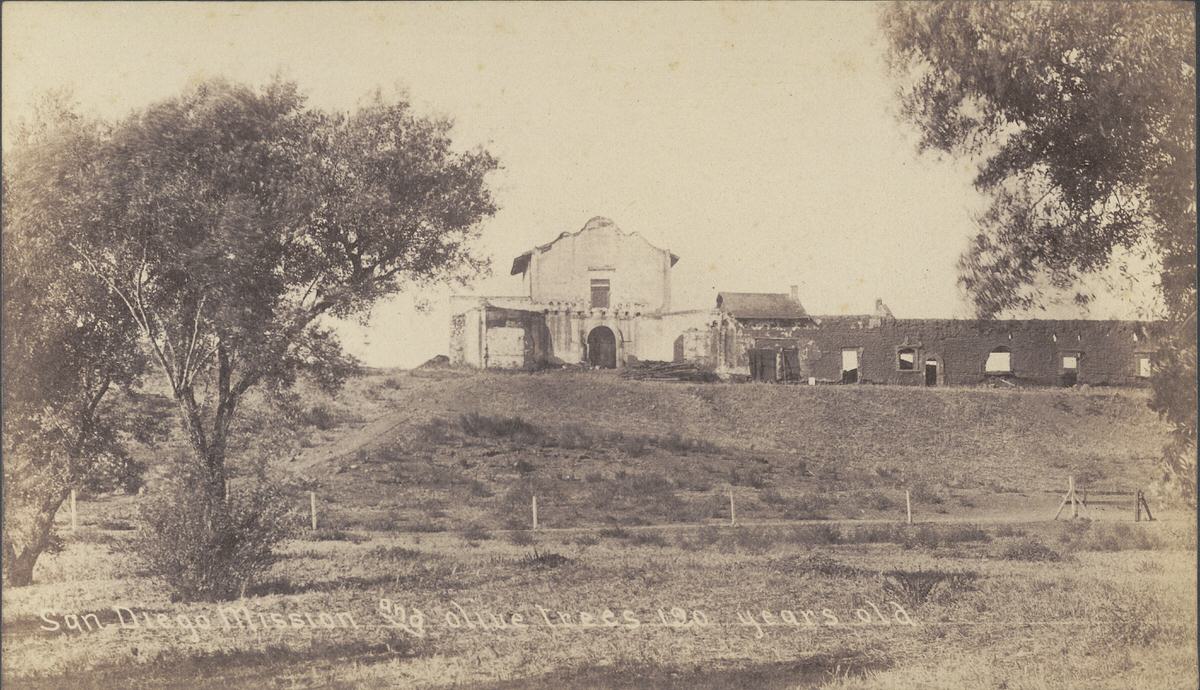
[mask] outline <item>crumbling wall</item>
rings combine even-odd
[[[676,342],[675,362],[691,361],[700,362],[708,366],[715,367],[717,364],[714,352],[710,347],[711,335],[709,329],[695,328],[690,328],[679,335]]]
[[[925,361],[935,359],[939,368],[939,385],[973,385],[1000,378],[1019,383],[1053,386],[1065,384],[1063,357],[1069,355],[1077,357],[1076,383],[1094,385],[1144,385],[1145,379],[1137,375],[1137,355],[1154,352],[1153,324],[1142,322],[1074,320],[995,320],[878,319],[869,317],[831,317],[822,319],[819,327],[808,336],[816,355],[810,363],[813,377],[827,381],[841,381],[842,349],[861,349],[859,380],[863,382],[908,385],[925,385]],[[1011,370],[1008,374],[984,371],[989,354],[1000,347],[1010,351]],[[915,350],[915,367],[911,370],[901,370],[899,356],[902,347]]]
[[[485,329],[484,366],[491,368],[513,368],[532,367],[545,360],[547,330],[544,316],[541,312],[488,306],[485,311]]]
[[[974,385],[1004,379],[1012,383],[1051,386],[1074,384],[1140,386],[1148,382],[1138,369],[1138,359],[1156,351],[1156,332],[1162,325],[1147,322],[1076,320],[995,320],[895,319],[878,315],[822,317],[815,326],[800,322],[723,318],[709,326],[708,353],[723,374],[750,375],[750,350],[798,350],[800,378],[828,382],[843,381],[843,349],[858,352],[857,382],[902,385],[926,385],[926,361],[936,362],[936,385]],[[990,352],[1003,347],[1010,353],[1010,371],[990,373],[984,370]],[[912,369],[901,368],[900,350],[911,350]],[[1073,357],[1078,366],[1073,371],[1064,366],[1064,357]]]
[[[807,364],[808,358],[809,335],[815,331],[815,325],[806,320],[738,319],[725,315],[714,325],[719,373],[750,376],[750,350],[762,349],[778,351],[796,349],[800,351],[800,366],[803,378],[809,376]]]
[[[465,344],[464,342],[466,314],[456,314],[451,317],[450,330],[450,338],[448,355],[451,365],[461,365],[465,364]]]

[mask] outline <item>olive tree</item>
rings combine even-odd
[[[472,272],[483,264],[471,251],[482,221],[496,211],[484,178],[497,164],[486,151],[458,151],[451,146],[449,120],[420,117],[405,103],[375,98],[351,114],[330,114],[309,108],[293,83],[274,82],[259,90],[214,80],[146,108],[113,127],[104,152],[107,182],[101,211],[107,217],[67,244],[92,276],[121,301],[169,385],[190,443],[205,469],[204,489],[215,502],[224,498],[226,449],[240,400],[254,386],[288,386],[301,370],[335,386],[351,366],[324,317],[361,315],[382,298],[409,284],[442,280]]]
[[[146,364],[138,349],[132,317],[114,296],[82,275],[58,241],[92,224],[101,186],[96,176],[103,129],[74,115],[61,96],[45,99],[5,159],[3,190],[2,310],[4,503],[3,554],[5,582],[14,586],[30,584],[38,557],[52,544],[54,517],[71,489],[114,486],[124,481],[135,466],[126,451],[126,440],[150,428],[141,427],[114,395],[137,380]]]
[[[1124,265],[1121,252],[1144,252],[1156,259],[1156,284],[1171,324],[1166,344],[1156,359],[1152,407],[1173,425],[1176,437],[1164,454],[1164,474],[1194,503],[1196,443],[1196,98],[1194,4],[1162,2],[1014,2],[947,0],[890,4],[880,15],[899,89],[902,116],[919,127],[921,148],[979,161],[975,186],[989,198],[989,207],[978,219],[976,236],[959,262],[959,278],[981,318],[1036,307],[1045,297],[1044,287],[1079,288],[1081,278]],[[1090,295],[1080,290],[1077,300],[1086,305]]]

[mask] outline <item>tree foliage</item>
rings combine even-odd
[[[37,558],[51,544],[54,515],[71,489],[108,488],[129,478],[136,465],[126,452],[126,439],[151,431],[119,405],[114,394],[133,383],[144,369],[130,315],[108,290],[81,278],[56,240],[89,224],[97,195],[97,180],[90,175],[100,144],[99,127],[72,114],[62,97],[46,98],[5,162],[3,208],[3,356],[4,552],[5,580],[11,585],[29,584]]]
[[[122,301],[169,383],[188,436],[207,473],[206,489],[215,501],[223,500],[227,444],[240,399],[255,385],[286,388],[300,371],[308,371],[329,386],[336,386],[353,366],[322,317],[360,314],[407,283],[443,280],[482,265],[470,250],[481,221],[496,210],[484,179],[497,165],[486,151],[457,152],[451,146],[449,121],[418,117],[405,102],[385,102],[379,95],[351,115],[331,114],[309,108],[293,83],[275,82],[258,89],[212,80],[134,114],[109,130],[98,165],[104,184],[103,199],[93,210],[98,220],[65,242],[90,273]]]
[[[181,472],[198,502],[194,523],[161,525],[206,544],[245,545],[261,555],[280,536],[249,502],[227,501],[226,462],[239,404],[250,389],[284,392],[302,371],[327,388],[336,387],[354,368],[325,319],[366,314],[377,301],[410,285],[470,277],[485,265],[473,252],[481,222],[496,211],[485,177],[498,166],[487,151],[454,149],[449,120],[419,116],[404,101],[388,101],[377,94],[349,115],[310,108],[294,84],[276,81],[258,89],[214,79],[111,123],[86,123],[62,110],[63,127],[42,127],[14,147],[19,164],[5,165],[5,444],[29,448],[28,429],[69,429],[62,416],[84,414],[54,446],[63,457],[80,458],[116,451],[116,437],[94,422],[100,399],[112,385],[132,382],[143,354],[167,381],[193,454],[194,471]],[[176,589],[189,597],[229,595],[228,579],[197,571],[173,573]],[[61,504],[65,483],[79,480],[78,466],[64,461],[61,481],[45,484]],[[233,562],[192,553],[178,568]]]
[[[1164,476],[1194,506],[1196,497],[1196,121],[1194,5],[1174,2],[947,2],[893,3],[882,14],[882,25],[889,40],[891,65],[900,79],[901,113],[919,127],[922,147],[980,161],[975,184],[991,201],[978,223],[978,233],[960,261],[960,279],[981,318],[1038,306],[1046,283],[1058,288],[1072,287],[1082,277],[1112,265],[1119,251],[1150,247],[1160,263],[1158,285],[1173,331],[1155,358],[1151,407],[1174,427],[1174,439],[1164,451]]]
[[[978,235],[960,262],[960,278],[981,317],[1038,306],[1039,288],[1047,282],[1062,289],[1111,264],[1115,250],[1153,247],[1161,263],[1159,286],[1169,313],[1183,319],[1195,310],[1195,63],[1193,7],[1190,3],[1140,2],[1077,3],[948,1],[892,4],[882,13],[892,66],[901,80],[902,113],[920,128],[922,147],[981,160],[975,184],[992,202],[979,221]]]

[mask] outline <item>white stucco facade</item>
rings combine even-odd
[[[671,270],[678,258],[666,249],[656,247],[636,232],[624,232],[609,219],[595,216],[577,231],[561,233],[556,239],[515,257],[511,275],[521,277],[521,297],[481,297],[459,298],[452,318],[450,358],[453,363],[479,367],[513,367],[581,363],[603,367],[621,367],[632,357],[644,360],[671,360],[675,355],[678,338],[688,328],[703,327],[710,314],[704,311],[671,312]]]

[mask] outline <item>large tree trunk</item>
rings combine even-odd
[[[239,387],[232,386],[232,364],[225,346],[218,345],[217,396],[215,408],[210,425],[195,398],[194,391],[189,384],[176,390],[176,398],[193,449],[202,465],[204,488],[213,506],[223,504],[226,499],[226,456],[229,435],[240,397],[253,379],[247,377]]]
[[[49,544],[53,528],[54,518],[70,490],[64,488],[44,500],[36,508],[26,532],[23,546],[19,551],[11,538],[6,533],[4,547],[4,576],[5,586],[26,586],[32,583],[34,570],[37,560]]]

